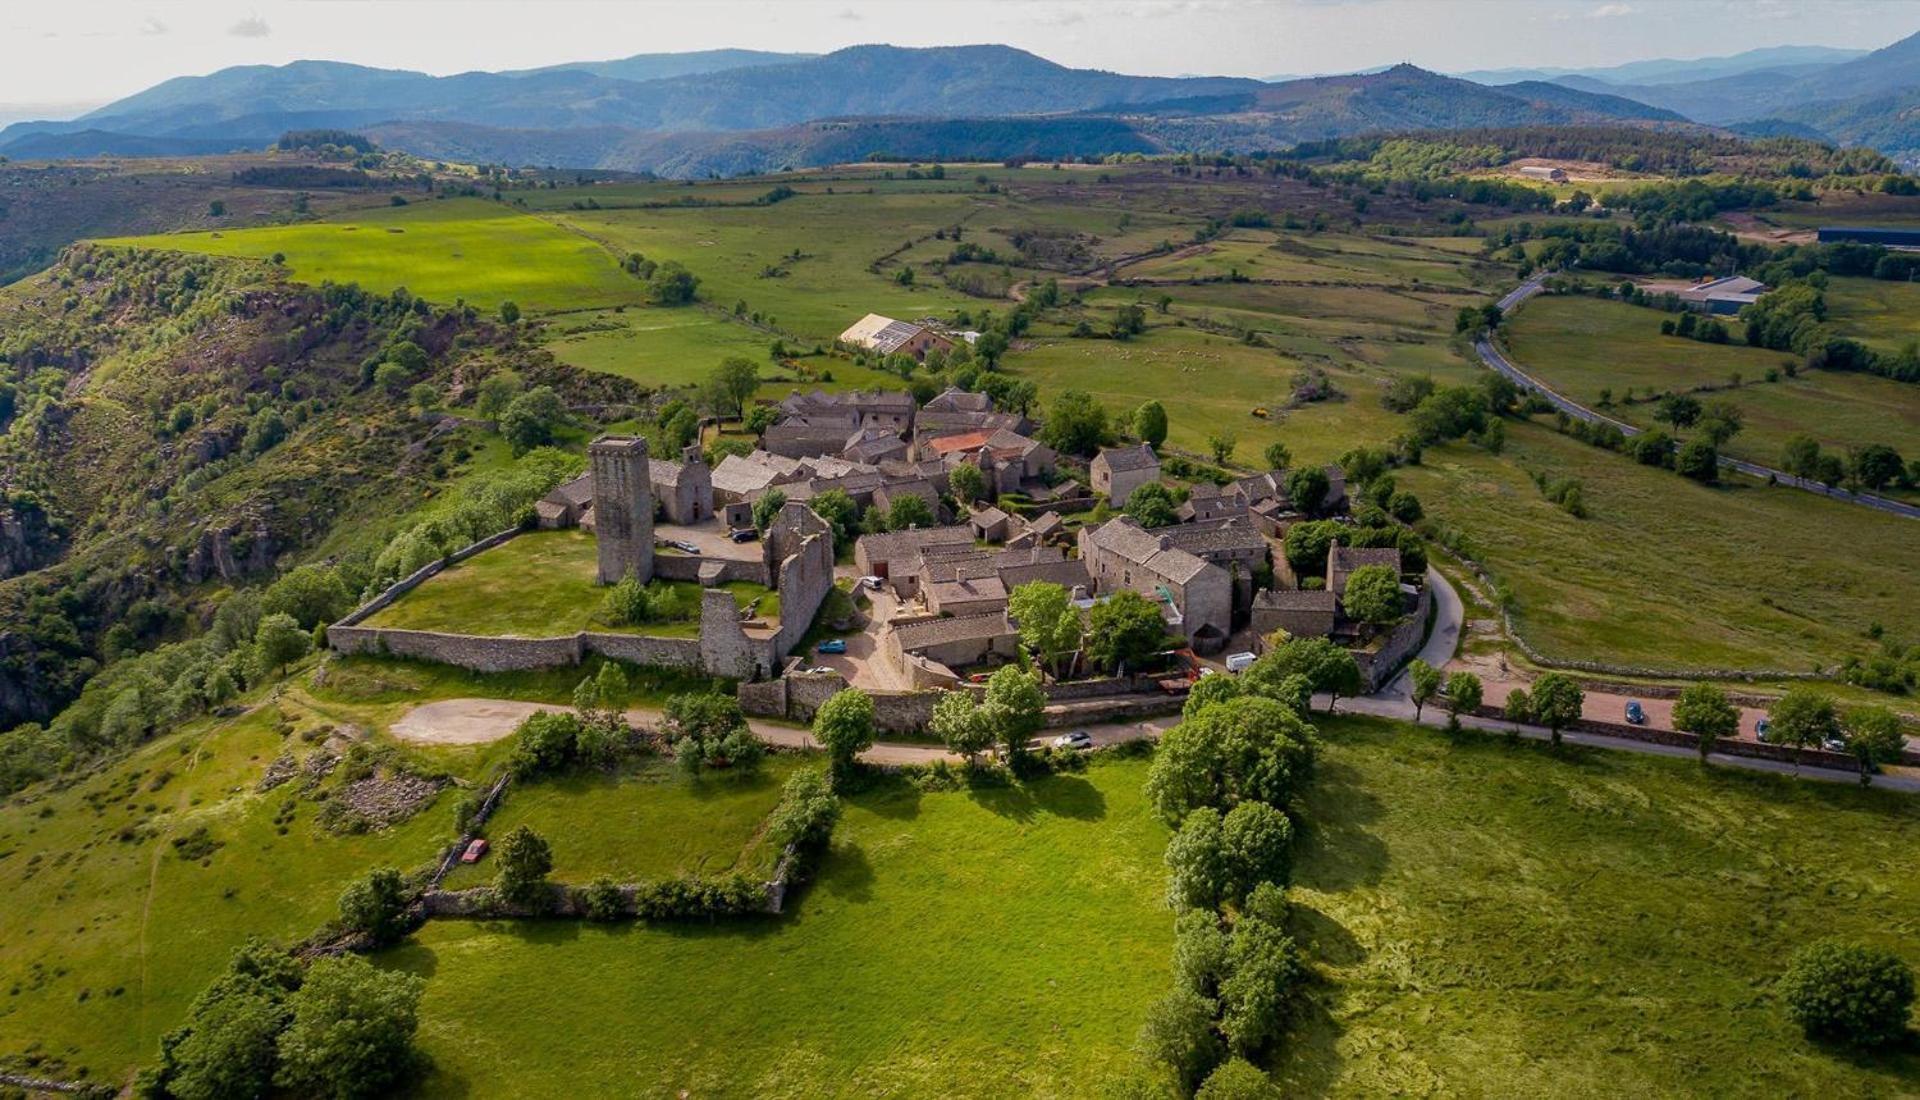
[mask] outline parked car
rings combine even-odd
[[[1755,732],[1757,740],[1764,743],[1770,743],[1770,738],[1771,728],[1769,719],[1762,718],[1756,722]]]
[[[1625,720],[1631,725],[1645,725],[1647,720],[1646,714],[1640,702],[1636,700],[1628,700],[1625,706]]]
[[[736,543],[742,543],[754,541],[758,538],[758,532],[751,527],[732,531],[730,535],[731,540]]]
[[[986,683],[990,678],[991,674],[986,672],[976,672],[967,677],[969,683],[980,684]]]
[[[484,838],[476,838],[467,846],[460,857],[460,861],[465,864],[475,864],[485,855],[489,848],[489,842]]]
[[[1238,674],[1253,664],[1257,658],[1253,652],[1241,652],[1229,655],[1225,659],[1225,667],[1229,673]]]
[[[1847,743],[1843,737],[1829,737],[1822,740],[1822,748],[1829,752],[1840,753],[1846,753],[1848,749]]]
[[[884,581],[881,577],[869,575],[860,578],[860,584],[864,587],[871,591],[878,591],[882,588]]]
[[[699,546],[690,542],[682,540],[670,540],[670,545],[676,549],[685,553],[697,555],[701,552]]]
[[[816,652],[822,654],[846,654],[848,646],[844,639],[830,639],[819,643],[816,647]]]
[[[1090,734],[1084,731],[1076,731],[1054,738],[1051,745],[1056,748],[1084,751],[1093,748],[1093,740]]]

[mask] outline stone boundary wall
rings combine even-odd
[[[1369,694],[1379,690],[1398,670],[1401,666],[1425,641],[1432,602],[1431,585],[1423,585],[1414,610],[1396,626],[1378,650],[1370,652],[1354,651],[1354,656]]]
[[[488,792],[464,832],[444,854],[440,863],[428,884],[428,890],[437,890],[447,875],[451,873],[464,849],[476,838],[501,801],[512,779],[512,772],[500,776]]]
[[[327,628],[328,646],[341,654],[379,654],[427,660],[487,673],[546,668],[580,663],[585,654],[584,633],[558,637],[540,638],[479,636],[403,629],[337,625]]]
[[[1041,688],[1049,701],[1062,702],[1158,691],[1158,678],[1149,676],[1127,676],[1123,677],[1109,677],[1045,684]]]
[[[698,582],[700,568],[709,562],[719,564],[722,568],[719,583],[746,582],[772,587],[771,574],[763,562],[688,555],[655,553],[654,562],[654,573],[656,577],[669,580]]]
[[[773,683],[784,685],[784,691],[767,684],[739,684],[736,695],[744,711],[749,715],[809,722],[824,701],[850,685],[839,673],[817,673],[786,677]],[[1185,698],[1156,691],[1149,693],[1111,694],[1049,705],[1044,714],[1044,728],[1054,729],[1180,713]],[[895,733],[924,732],[930,722],[935,704],[946,692],[938,690],[867,692],[875,703],[876,725],[882,730]],[[970,684],[960,690],[974,690]]]
[[[424,566],[410,575],[398,581],[342,618],[335,626],[353,626],[391,605],[395,601],[444,569],[504,543],[522,533],[522,529],[517,527],[496,533]],[[331,626],[328,634],[331,641]]]
[[[59,1093],[110,1097],[116,1095],[117,1090],[110,1085],[99,1083],[70,1082],[0,1071],[0,1085],[23,1090],[26,1094],[43,1093]]]

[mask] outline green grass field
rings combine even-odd
[[[576,774],[516,784],[488,825],[488,834],[499,837],[524,824],[549,839],[553,848],[555,881],[583,884],[604,873],[625,882],[663,878],[678,874],[717,875],[736,869],[753,873],[770,873],[756,840],[762,823],[778,801],[784,779],[808,761],[797,755],[775,754],[750,776],[720,771],[689,778],[678,773],[669,761],[651,758],[618,775]],[[445,882],[449,889],[488,884],[497,870],[490,860],[458,868]]]
[[[1142,793],[1147,764],[1133,760],[1013,789],[923,794],[896,780],[852,799],[836,832],[831,853],[788,917],[717,925],[595,927],[556,923],[436,922],[384,959],[429,977],[421,1037],[437,1068],[421,1093],[437,1097],[486,1092],[530,1097],[593,1093],[789,1096],[1082,1095],[1125,1066],[1142,1011],[1167,979],[1172,920],[1162,901],[1164,828],[1148,816]]]
[[[1285,1095],[1554,1096],[1889,1096],[1909,1093],[1920,1069],[1914,1046],[1876,1058],[1812,1046],[1788,1021],[1771,986],[1793,949],[1821,935],[1863,940],[1920,961],[1911,929],[1920,916],[1920,880],[1899,870],[1920,838],[1920,803],[1909,796],[1744,773],[1607,750],[1551,751],[1494,737],[1460,739],[1385,723],[1345,720],[1325,726],[1322,764],[1306,801],[1294,928],[1325,978],[1277,1067]]]
[[[672,636],[698,635],[699,587],[695,582],[654,580],[649,589],[671,596],[670,612],[657,621],[633,627],[611,627],[598,616],[608,588],[597,583],[596,543],[592,535],[577,529],[529,532],[441,572],[364,622],[367,626],[488,635],[551,637],[590,629]],[[762,616],[778,619],[778,595],[750,581],[724,584],[743,608],[759,599]]]
[[[1833,280],[1826,293],[1831,321],[1839,333],[1858,339],[1883,352],[1894,353],[1920,338],[1920,285],[1888,281],[1851,278]]]
[[[249,935],[297,940],[335,915],[337,895],[346,883],[376,864],[412,868],[428,861],[450,831],[449,793],[399,827],[360,835],[334,834],[314,825],[319,803],[297,797],[298,780],[266,793],[255,791],[264,769],[288,744],[303,754],[312,747],[276,733],[270,708],[227,721],[198,723],[66,788],[39,786],[0,804],[0,883],[9,900],[0,915],[0,1056],[32,1049],[111,1080],[154,1057],[160,1035],[180,1021],[189,1003]],[[220,847],[201,863],[184,858],[170,842],[203,828]],[[316,728],[316,716],[290,706],[299,730]]]
[[[1533,644],[1550,655],[1665,668],[1717,667],[1802,670],[1870,648],[1864,633],[1877,621],[1895,638],[1920,635],[1920,611],[1910,597],[1920,564],[1913,554],[1913,521],[1741,478],[1715,489],[1566,438],[1541,425],[1514,425],[1501,457],[1459,443],[1427,451],[1422,467],[1399,471],[1400,483],[1417,492],[1429,516],[1466,531],[1471,554],[1514,593],[1516,624]],[[1535,471],[1581,479],[1589,519],[1575,519],[1545,500],[1529,477]]]
[[[416,295],[447,305],[459,298],[488,310],[509,299],[529,311],[552,311],[640,302],[644,287],[620,269],[607,252],[592,241],[502,205],[478,199],[455,199],[346,214],[335,220],[264,228],[107,240],[106,244],[161,248],[263,260],[282,253],[292,277],[305,282],[356,283],[379,294],[404,286]]]
[[[1608,414],[1642,427],[1656,427],[1653,403],[1619,404],[1629,387],[1638,395],[1685,390],[1697,385],[1726,385],[1735,373],[1743,379],[1740,387],[1701,395],[1702,401],[1730,401],[1745,413],[1745,426],[1726,448],[1730,455],[1778,466],[1788,436],[1805,431],[1837,450],[1882,442],[1905,454],[1920,453],[1920,388],[1867,374],[1805,370],[1790,378],[1783,371],[1791,356],[1739,344],[1713,345],[1658,332],[1665,313],[1624,303],[1572,296],[1536,299],[1514,314],[1507,340],[1516,362],[1557,390],[1590,407],[1598,403],[1601,389],[1610,389],[1617,405]],[[1890,293],[1869,298],[1867,292],[1884,287],[1891,291],[1907,290],[1903,284],[1869,284],[1833,294],[1836,323],[1846,332],[1885,334],[1906,316]],[[1882,303],[1884,312],[1873,315],[1860,303],[1870,300]],[[1778,382],[1765,382],[1768,370],[1778,374]],[[1911,299],[1920,316],[1920,295]]]

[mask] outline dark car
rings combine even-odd
[[[753,541],[758,537],[757,531],[751,528],[747,528],[733,531],[730,536],[733,542],[738,543]]]
[[[1628,723],[1634,725],[1645,725],[1647,720],[1645,712],[1640,702],[1636,700],[1629,700],[1625,707],[1625,718]]]

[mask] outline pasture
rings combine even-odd
[[[8,898],[0,918],[0,1057],[37,1050],[72,1072],[116,1081],[155,1056],[160,1035],[181,1021],[190,1002],[224,965],[231,951],[252,935],[288,941],[307,935],[336,914],[336,898],[346,883],[378,864],[410,869],[429,860],[450,829],[453,795],[445,791],[421,813],[393,828],[357,834],[331,832],[315,823],[323,803],[302,795],[300,778],[266,792],[258,788],[267,765],[284,751],[315,752],[299,734],[331,724],[321,716],[289,704],[290,733],[279,732],[271,705],[233,719],[204,721],[66,786],[34,787],[0,804],[0,888]]]
[[[501,204],[478,199],[447,199],[381,209],[346,212],[336,219],[272,227],[105,240],[103,244],[155,248],[260,260],[282,254],[289,276],[303,282],[355,283],[377,294],[404,287],[418,297],[449,305],[460,299],[488,311],[509,300],[530,312],[547,312],[641,302],[644,288],[593,241]]]
[[[1729,455],[1778,466],[1787,437],[1804,431],[1838,451],[1871,443],[1885,443],[1903,454],[1920,454],[1920,388],[1868,374],[1806,370],[1787,376],[1792,355],[1737,344],[1716,345],[1659,333],[1660,322],[1672,315],[1619,302],[1575,296],[1551,296],[1528,302],[1510,321],[1507,342],[1516,362],[1554,389],[1592,408],[1599,404],[1602,390],[1610,391],[1615,404],[1604,412],[1643,428],[1657,427],[1651,395],[1709,385],[1720,389],[1698,395],[1701,401],[1729,401],[1744,413],[1744,428],[1725,448]],[[1873,318],[1856,301],[1866,296],[1850,286],[1845,297],[1835,293],[1834,312],[1839,327],[1859,334],[1887,332],[1897,311]],[[1644,400],[1631,406],[1622,402],[1629,388]]]
[[[1430,449],[1419,467],[1399,470],[1400,483],[1416,491],[1433,520],[1466,533],[1467,552],[1513,593],[1515,625],[1547,655],[1670,669],[1709,667],[1800,670],[1835,663],[1870,646],[1865,635],[1875,622],[1896,638],[1920,636],[1920,611],[1909,596],[1917,581],[1911,520],[1742,478],[1712,488],[1560,435],[1542,424],[1513,425],[1501,456],[1459,443]],[[1589,518],[1576,519],[1545,499],[1530,478],[1535,473],[1580,479]]]
[[[1162,902],[1166,829],[1150,817],[1142,794],[1147,762],[1133,759],[1018,787],[922,793],[903,780],[884,780],[850,799],[826,859],[789,914],[781,918],[708,924],[589,926],[556,922],[434,922],[382,961],[429,977],[420,1037],[436,1066],[421,1095],[459,1097],[475,1089],[523,1096],[592,1093],[731,1095],[1079,1095],[1132,1068],[1131,1046],[1145,1006],[1167,982],[1173,918]]]

